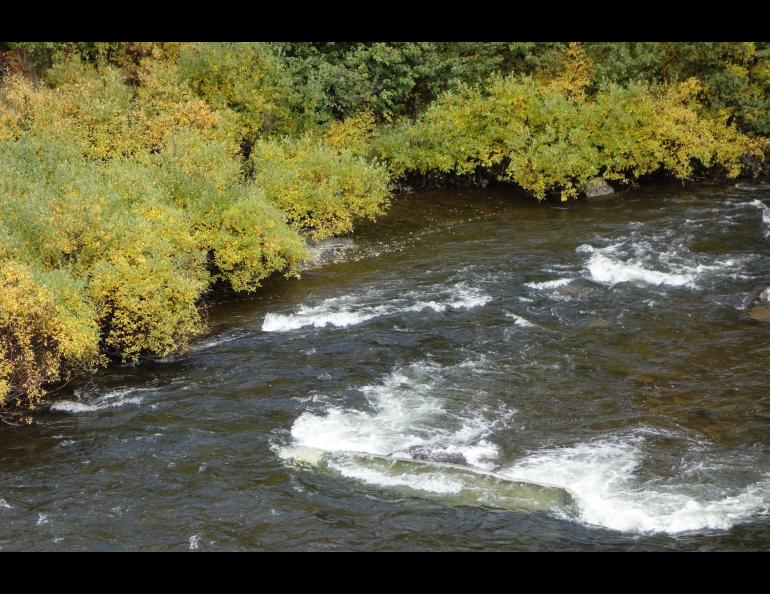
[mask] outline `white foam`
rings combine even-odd
[[[199,549],[200,536],[199,534],[195,534],[190,537],[188,543],[189,541],[189,550],[195,550]]]
[[[309,307],[301,306],[297,313],[288,315],[268,313],[264,320],[262,328],[263,332],[271,332],[292,330],[308,326],[319,328],[329,325],[337,327],[345,327],[361,323],[384,313],[372,310],[366,312],[334,311],[329,311],[330,304],[325,302],[321,305],[316,307]]]
[[[597,282],[612,285],[625,282],[640,282],[655,285],[682,286],[694,286],[695,275],[686,273],[677,274],[668,272],[663,272],[646,268],[632,261],[625,262],[605,255],[597,250],[590,257],[587,266],[591,279]]]
[[[109,408],[121,407],[130,404],[138,405],[143,401],[143,396],[135,396],[129,397],[129,395],[138,392],[147,391],[147,388],[128,388],[113,391],[90,400],[67,401],[58,401],[51,405],[50,410],[72,413],[79,413],[92,412]],[[80,394],[76,394],[80,399]]]
[[[437,312],[441,312],[445,311],[449,308],[458,309],[468,309],[485,305],[491,300],[490,296],[476,289],[466,287],[459,285],[456,288],[455,296],[445,301],[424,301],[420,300],[411,305],[399,309],[399,311],[421,311],[425,309],[431,309]]]
[[[536,325],[522,317],[507,311],[506,316],[514,319],[515,325],[522,327],[533,327]]]
[[[45,524],[49,523],[48,514],[43,513],[39,513],[38,516],[36,523],[37,526],[41,526]]]
[[[224,333],[218,336],[215,336],[209,339],[194,344],[190,346],[189,351],[196,352],[217,346],[235,340],[244,336],[244,332],[239,330]]]
[[[738,493],[726,494],[718,498],[695,496],[690,486],[640,485],[633,475],[644,457],[638,439],[597,441],[558,449],[551,449],[531,454],[499,473],[511,479],[547,483],[559,486],[569,491],[577,501],[579,508],[579,518],[582,522],[620,531],[642,533],[676,533],[695,530],[714,529],[725,530],[750,517],[767,511],[770,483],[764,481],[753,485]]]
[[[293,445],[332,452],[353,451],[384,455],[412,456],[410,449],[415,447],[440,455],[461,455],[468,463],[481,468],[491,468],[491,462],[498,454],[498,447],[486,439],[493,429],[497,421],[489,421],[482,406],[474,410],[448,410],[445,401],[440,398],[443,376],[463,364],[447,368],[431,362],[420,362],[404,368],[398,368],[384,377],[381,383],[360,387],[364,400],[358,408],[327,407],[324,414],[304,413],[294,422],[291,431]]]
[[[752,184],[740,183],[736,183],[734,187],[737,189],[745,191],[763,191],[770,190],[770,184],[764,183]]]
[[[708,278],[718,277],[735,279],[743,277],[739,271],[742,265],[752,259],[754,255],[734,255],[715,259],[703,254],[692,253],[687,246],[687,238],[680,238],[672,228],[661,234],[632,232],[628,238],[597,248],[589,244],[580,245],[575,251],[589,255],[586,265],[586,277],[596,282],[611,285],[627,282],[657,286],[685,287],[698,290],[700,281]]]
[[[770,226],[770,208],[761,201],[756,199],[749,204],[761,209],[762,213],[762,220],[765,225]]]
[[[398,313],[421,311],[428,309],[438,312],[443,312],[449,309],[468,309],[484,305],[491,300],[491,296],[478,289],[459,283],[451,287],[440,289],[441,298],[426,300],[422,294],[414,293],[382,303],[376,304],[369,303],[373,296],[361,295],[353,295],[326,299],[316,306],[300,306],[294,314],[284,314],[268,313],[263,322],[262,330],[266,332],[288,331],[310,326],[320,328],[327,326],[344,327],[355,325],[374,318]]]
[[[556,280],[540,282],[535,282],[525,283],[525,286],[536,289],[541,290],[546,290],[560,287],[568,284],[575,279],[567,278],[554,279]]]
[[[0,508],[11,509],[12,509],[12,507],[4,498],[0,498]]]
[[[447,305],[452,308],[461,309],[468,309],[478,307],[485,305],[491,301],[492,297],[479,289],[461,284],[456,284],[452,291],[453,297],[449,299]]]

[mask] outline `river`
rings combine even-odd
[[[389,215],[350,237],[321,242],[300,280],[272,279],[254,297],[210,307],[210,332],[185,354],[135,365],[114,365],[89,381],[66,387],[31,427],[0,431],[0,550],[770,550],[770,324],[753,319],[744,312],[759,290],[770,285],[770,188],[740,185],[656,185],[606,200],[543,205],[505,189],[432,192],[398,196]]]

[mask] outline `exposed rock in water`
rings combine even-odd
[[[616,192],[603,178],[595,178],[587,183],[582,192],[589,198],[608,195]]]
[[[461,465],[467,465],[467,460],[461,453],[451,453],[441,450],[435,450],[429,447],[421,446],[416,446],[407,450],[411,457],[416,460],[422,460]]]
[[[751,305],[747,310],[748,315],[759,321],[770,322],[770,287],[763,290],[754,300]]]
[[[753,153],[748,154],[741,157],[741,161],[744,171],[750,174],[755,179],[766,176],[770,170],[770,155],[765,151],[761,151],[759,154]],[[736,188],[739,186],[736,183]]]
[[[556,290],[559,294],[566,295],[573,297],[582,297],[596,292],[596,288],[588,283],[584,283],[579,280],[562,286],[557,287]]]

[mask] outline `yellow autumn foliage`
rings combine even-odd
[[[0,87],[0,332],[0,403],[30,407],[43,396],[46,385],[103,364],[110,358],[132,361],[146,355],[163,356],[182,349],[205,329],[204,298],[211,284],[219,281],[235,291],[254,291],[270,274],[296,275],[308,249],[300,232],[309,229],[318,237],[350,231],[357,220],[381,213],[389,195],[387,170],[364,158],[374,123],[366,114],[296,138],[259,138],[264,131],[295,127],[282,100],[286,82],[274,57],[257,46],[244,49],[258,62],[244,65],[235,60],[232,47],[211,48],[185,44],[165,50],[151,49],[151,54],[120,67],[86,63],[70,56],[54,65],[43,84],[12,75]],[[244,142],[257,142],[247,161],[243,153]],[[130,69],[133,82],[125,80]]]
[[[14,261],[5,261],[0,264],[0,403],[33,408],[43,395],[43,384],[63,380],[69,372],[91,370],[102,361],[99,351],[99,328],[89,302],[82,300],[81,285],[64,271],[45,273],[35,272],[30,266]],[[62,366],[66,360],[67,370]]]

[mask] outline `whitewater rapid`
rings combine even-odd
[[[751,202],[750,205],[759,208],[761,212],[762,221],[767,228],[765,231],[765,237],[770,236],[770,208],[763,202],[757,199]]]
[[[645,428],[608,435],[603,438],[559,448],[548,448],[530,453],[510,462],[501,461],[495,438],[501,431],[511,431],[515,410],[495,411],[484,405],[457,407],[458,402],[449,402],[441,397],[444,388],[459,371],[483,369],[485,361],[467,360],[455,366],[444,367],[427,360],[395,369],[378,383],[359,388],[362,398],[358,405],[345,407],[327,403],[322,411],[302,413],[291,426],[291,446],[335,453],[354,452],[443,462],[447,460],[483,470],[504,479],[549,485],[563,489],[573,497],[577,505],[573,521],[628,533],[676,533],[713,529],[726,530],[759,514],[767,513],[770,505],[770,476],[738,490],[720,489],[698,492],[688,481],[688,474],[699,462],[680,470],[682,480],[666,485],[640,480],[637,472],[645,457],[645,440],[656,432]],[[362,463],[354,457],[342,457],[330,463],[341,476],[365,484],[385,488],[404,487],[423,492],[426,497],[457,494],[466,486],[451,473],[443,471],[438,464],[432,473],[391,473]],[[480,500],[496,501],[494,483]],[[288,450],[277,446],[279,454]]]
[[[408,458],[419,452],[428,456],[458,458],[480,468],[490,468],[499,451],[487,438],[496,425],[508,422],[515,411],[510,410],[499,416],[500,411],[494,411],[482,406],[475,409],[454,410],[436,393],[456,374],[465,374],[478,368],[482,363],[470,360],[451,367],[444,367],[434,362],[424,361],[395,369],[378,383],[357,388],[362,397],[359,407],[328,406],[322,413],[304,413],[292,424],[291,435],[295,445],[329,451],[356,451],[384,455],[396,455]]]
[[[569,489],[579,505],[579,522],[630,533],[676,533],[714,529],[726,530],[759,514],[766,514],[770,508],[770,476],[737,491],[724,493],[716,496],[712,493],[697,493],[687,479],[687,467],[681,472],[682,480],[673,485],[660,485],[653,481],[647,483],[637,480],[636,472],[644,459],[643,438],[639,436],[611,435],[605,438],[562,448],[548,449],[533,453],[500,470],[500,474],[512,479],[548,482]]]
[[[480,289],[461,283],[448,287],[439,287],[431,292],[408,292],[382,303],[383,296],[374,292],[340,296],[326,299],[315,305],[302,305],[292,314],[269,313],[265,316],[262,327],[263,332],[281,332],[307,327],[322,328],[327,326],[342,327],[353,326],[374,318],[399,314],[429,310],[439,313],[449,310],[468,309],[483,306],[492,298]]]

